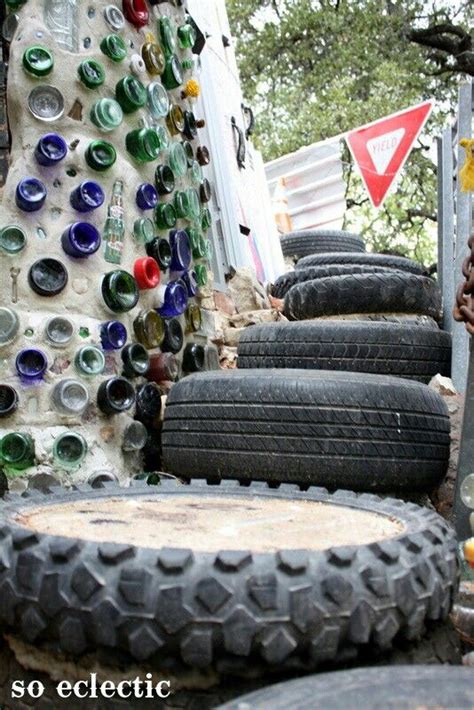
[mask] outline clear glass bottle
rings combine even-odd
[[[123,184],[122,180],[115,180],[113,188],[113,192],[110,204],[108,210],[108,214],[104,230],[105,252],[104,257],[107,262],[112,263],[119,264],[122,258],[123,242],[125,231],[124,211],[123,202]]]
[[[45,0],[43,4],[43,14],[45,23],[58,45],[63,49],[69,52],[77,53],[79,50],[79,24],[78,20],[79,4],[79,0]]]

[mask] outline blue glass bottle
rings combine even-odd
[[[98,208],[104,203],[105,197],[104,191],[100,185],[94,181],[84,181],[71,193],[70,198],[71,207],[82,213],[88,212]]]
[[[69,226],[63,233],[61,239],[61,243],[64,250],[69,256],[76,258],[86,258],[95,253],[99,249],[101,242],[101,237],[99,232],[95,226],[86,222],[76,222]]]
[[[158,203],[158,194],[156,188],[152,184],[148,183],[143,183],[137,188],[136,198],[136,202],[138,207],[142,210],[147,210],[154,209]]]
[[[189,271],[184,273],[182,277],[182,280],[186,286],[188,295],[190,297],[195,297],[198,290],[198,286],[196,273],[193,269]]]
[[[28,212],[33,212],[42,208],[46,200],[47,192],[45,185],[38,179],[33,177],[28,177],[21,179],[16,188],[15,198],[17,207],[22,210]]]
[[[170,272],[174,272],[179,275],[186,271],[189,267],[191,263],[192,255],[189,237],[186,231],[182,230],[172,230],[169,235],[169,239],[172,252],[172,257],[170,267]]]
[[[123,348],[127,340],[127,331],[125,326],[119,321],[113,320],[104,323],[101,325],[100,332],[101,343],[104,350],[117,350]]]
[[[164,318],[171,318],[181,315],[186,309],[188,301],[188,296],[185,284],[180,280],[171,282],[159,289],[162,300],[162,305],[155,310]]]
[[[48,364],[46,356],[41,350],[34,348],[28,348],[20,351],[16,356],[15,365],[17,373],[24,382],[33,383],[42,380],[43,376],[46,371]]]
[[[50,133],[42,136],[38,142],[34,153],[36,161],[41,165],[47,167],[56,165],[66,157],[68,150],[67,143],[63,137],[55,133]]]

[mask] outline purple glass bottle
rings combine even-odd
[[[162,301],[162,305],[155,310],[163,317],[170,318],[181,315],[186,309],[188,301],[188,296],[186,287],[182,280],[179,280],[170,282],[165,286],[160,287],[159,290]]]
[[[52,166],[57,164],[66,157],[68,150],[67,144],[64,138],[58,134],[54,133],[50,133],[42,136],[37,143],[34,154],[37,162],[41,165],[47,167]]]
[[[104,203],[105,197],[104,191],[100,185],[94,181],[84,181],[74,189],[70,196],[70,203],[73,208],[82,213],[88,212],[98,208]]]
[[[101,343],[104,350],[115,350],[123,348],[127,340],[127,331],[124,325],[119,321],[113,320],[104,323],[101,325],[100,332]]]
[[[189,237],[185,230],[171,230],[169,237],[170,244],[172,252],[172,257],[170,267],[171,274],[179,275],[188,270],[191,263],[192,255]]]
[[[18,374],[23,381],[29,383],[33,383],[42,380],[43,376],[46,371],[48,364],[46,356],[41,350],[34,348],[22,349],[17,355],[15,362],[15,366]]]
[[[47,192],[45,185],[38,179],[33,177],[29,177],[21,179],[16,188],[15,198],[18,208],[27,212],[33,212],[42,208],[46,200]]]
[[[64,250],[69,256],[76,258],[86,258],[95,253],[99,249],[101,242],[101,238],[100,234],[94,225],[86,222],[76,222],[69,226],[63,233],[61,239],[61,243]]]

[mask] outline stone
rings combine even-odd
[[[214,299],[214,297],[201,297],[199,301],[199,306],[200,304],[201,309],[214,311],[212,310],[217,310]]]
[[[235,347],[224,346],[220,350],[219,356],[220,360],[221,367],[227,369],[232,369],[236,367],[237,359],[237,348]]]
[[[237,347],[242,333],[245,329],[244,327],[240,328],[224,328],[224,341],[225,345],[236,348]]]
[[[437,374],[430,380],[429,386],[440,394],[446,396],[453,396],[457,394],[457,391],[451,379],[447,377]]]
[[[248,267],[244,267],[236,270],[229,282],[228,287],[228,294],[235,304],[236,310],[240,313],[253,310],[269,308],[270,304],[264,288],[260,283],[252,269]]]
[[[280,314],[275,310],[254,310],[236,314],[229,319],[231,325],[235,326],[235,328],[242,328],[251,325],[268,322],[272,322],[280,320]]]
[[[231,297],[226,293],[218,291],[214,291],[214,300],[216,308],[220,311],[228,315],[233,315],[236,311],[235,304]]]

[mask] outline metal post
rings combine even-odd
[[[453,180],[454,170],[453,139],[451,127],[446,127],[438,141],[438,282],[443,294],[444,313],[443,320],[443,328],[448,332],[453,333],[454,320],[452,314],[452,307],[455,295],[454,270],[454,255],[455,251],[454,234],[454,191]]]
[[[474,343],[474,339],[467,336],[470,341],[470,347],[469,364],[462,433],[459,456],[453,512],[453,521],[459,541],[465,540],[472,535],[469,522],[469,516],[472,510],[466,507],[462,501],[460,495],[461,485],[463,481],[469,474],[474,473]]]
[[[466,254],[466,246],[471,230],[471,196],[469,192],[461,192],[458,179],[456,190],[456,239],[455,278],[459,279],[462,273],[462,264]],[[459,392],[464,392],[466,387],[467,373],[469,354],[469,340],[468,335],[462,324],[454,326],[453,333],[452,376],[454,385]],[[459,92],[459,104],[457,142],[462,138],[470,138],[472,134],[472,80],[462,83]],[[465,155],[464,149],[458,145],[457,170],[463,164]]]

